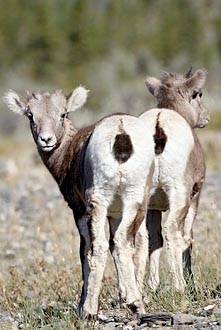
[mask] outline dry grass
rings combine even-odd
[[[0,234],[0,314],[8,313],[8,315],[16,316],[23,324],[23,329],[89,329],[92,325],[78,319],[76,312],[77,305],[79,301],[81,288],[81,272],[78,254],[79,240],[77,232],[73,223],[72,214],[65,204],[54,182],[42,165],[35,160],[33,143],[26,141],[26,145],[9,140],[2,140],[0,144],[0,152],[3,157],[15,159],[17,167],[17,173],[1,178],[0,187],[1,199]],[[200,308],[221,298],[220,286],[221,282],[221,266],[220,262],[221,250],[220,244],[221,228],[218,220],[220,216],[217,202],[219,199],[213,190],[213,196],[209,203],[205,202],[207,196],[203,195],[197,223],[195,227],[194,267],[197,292],[193,298],[190,287],[182,297],[177,292],[171,291],[170,280],[165,262],[161,262],[161,269],[162,287],[158,293],[154,294],[145,286],[145,299],[148,311],[177,311],[197,313]],[[102,292],[100,298],[100,313],[105,314],[123,312],[129,319],[133,317],[126,308],[121,310],[117,302],[118,294],[116,274],[113,270],[113,263],[110,259],[105,275]],[[206,154],[208,176],[216,171],[221,172],[221,131],[199,130],[199,136]],[[210,189],[215,189],[212,185]]]
[[[25,329],[47,329],[43,327],[49,326],[54,329],[84,329],[88,329],[85,321],[79,320],[76,313],[77,303],[79,299],[81,279],[79,269],[60,267],[48,267],[44,260],[37,260],[24,271],[20,271],[14,267],[10,267],[7,276],[0,279],[0,303],[1,311],[7,310],[11,315],[20,314],[23,325]],[[153,294],[146,286],[145,291],[145,295],[148,300],[147,311],[168,311],[172,312],[179,311],[186,313],[193,313],[197,314],[200,308],[212,303],[221,297],[221,291],[215,288],[221,283],[220,254],[218,257],[211,262],[203,257],[195,256],[195,275],[197,286],[197,294],[193,296],[189,287],[183,295],[173,291],[168,285],[168,275],[164,268],[162,275],[162,285],[161,289],[157,294]],[[104,284],[100,300],[100,312],[109,316],[111,308],[117,298],[117,289],[116,282],[111,276],[105,277]],[[129,311],[124,310],[125,315],[129,318],[133,318]]]

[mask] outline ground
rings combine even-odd
[[[109,259],[100,300],[99,321],[89,323],[78,320],[76,313],[76,307],[79,300],[81,281],[81,271],[78,252],[79,248],[79,238],[71,212],[65,203],[53,179],[44,167],[36,152],[34,144],[31,140],[24,141],[18,140],[1,139],[0,146],[0,329],[95,329],[147,329],[152,325],[143,319],[138,322],[127,309],[119,305],[116,275],[112,261]],[[157,319],[158,315],[154,312],[172,312],[171,317],[165,325],[165,329],[172,328],[171,320],[177,320],[179,316],[178,312],[182,313],[180,317],[181,321],[174,325],[174,329],[219,329],[218,323],[221,318],[221,267],[219,263],[221,252],[220,236],[221,228],[221,132],[215,132],[207,131],[199,136],[206,154],[207,170],[206,182],[203,188],[197,220],[194,226],[194,269],[196,276],[197,293],[195,297],[191,296],[190,290],[182,297],[176,293],[171,291],[165,261],[161,262],[162,274],[162,287],[158,294],[150,293],[146,285],[144,289],[148,312],[152,313],[151,317]],[[195,317],[185,323],[186,313]]]

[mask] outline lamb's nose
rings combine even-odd
[[[52,137],[47,135],[40,135],[39,137],[41,141],[45,143],[45,144],[49,144],[49,143],[52,139]]]

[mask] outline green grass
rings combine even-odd
[[[47,266],[44,260],[37,261],[24,271],[20,271],[14,267],[9,268],[8,274],[1,277],[0,284],[0,307],[1,311],[8,311],[12,314],[17,313],[21,313],[24,328],[32,330],[41,328],[42,329],[90,329],[93,325],[79,319],[76,313],[77,304],[79,300],[81,280],[79,270],[71,269],[64,269],[60,266],[55,270]],[[195,266],[195,279],[197,291],[194,297],[191,291],[191,287],[187,288],[186,292],[182,295],[171,289],[168,280],[168,273],[165,269],[161,269],[162,285],[160,290],[156,293],[151,292],[145,285],[145,298],[149,300],[146,308],[148,312],[155,311],[167,311],[174,312],[179,311],[187,313],[197,313],[199,309],[217,299],[221,297],[221,291],[217,288],[221,283],[220,258],[218,254],[215,259],[211,263],[200,256],[195,256],[194,260]],[[118,298],[118,292],[116,280],[110,276],[106,276],[100,298],[100,309],[104,314],[108,314],[113,306],[112,302]],[[125,308],[125,314],[127,318],[132,319],[132,314]]]
[[[81,328],[82,321],[79,321],[76,313],[77,301],[79,300],[80,288],[80,274],[79,270],[73,269],[66,269],[58,268],[55,270],[47,266],[44,260],[36,260],[28,269],[21,271],[14,267],[10,267],[8,273],[1,277],[0,286],[0,307],[1,311],[9,311],[11,315],[19,313],[22,315],[22,319],[25,329],[39,329],[39,327],[50,326],[54,329],[67,329],[72,329]]]
[[[151,292],[147,287],[145,289],[146,295],[149,299],[147,307],[147,311],[162,311],[175,312],[179,311],[185,313],[197,313],[199,309],[209,304],[216,299],[221,298],[221,292],[219,288],[218,288],[221,283],[221,276],[220,267],[219,263],[220,255],[217,255],[217,259],[212,261],[210,264],[209,260],[205,260],[204,256],[200,257],[194,256],[194,284],[190,283],[186,289],[184,294],[180,294],[180,293],[172,289],[170,275],[169,277],[167,269],[163,269],[161,272],[161,280],[162,284],[158,292],[156,293]]]

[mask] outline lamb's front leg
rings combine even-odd
[[[186,284],[184,277],[183,270],[182,256],[185,248],[185,243],[183,235],[183,227],[184,223],[189,207],[187,199],[185,196],[185,192],[182,188],[179,192],[176,188],[175,190],[170,192],[170,209],[166,220],[164,226],[164,231],[165,245],[168,261],[170,265],[171,272],[173,277],[174,287],[177,291],[183,292],[185,288]]]
[[[87,222],[90,239],[91,243],[87,255],[87,260],[89,267],[89,271],[88,278],[84,279],[88,282],[84,284],[85,290],[86,295],[81,310],[81,315],[86,316],[93,316],[97,315],[98,309],[98,301],[101,288],[104,270],[106,263],[107,255],[109,244],[105,234],[105,224],[107,217],[107,208],[105,205],[104,201],[100,200],[100,198],[94,196],[90,199],[90,203],[87,212]]]
[[[87,256],[91,245],[88,227],[85,215],[79,218],[76,217],[76,214],[75,217],[76,223],[80,236],[80,256],[82,271],[83,286],[82,287],[81,297],[78,309],[78,314],[81,315],[82,311],[83,305],[85,301],[87,293],[88,282],[89,272],[89,267],[88,260]]]

